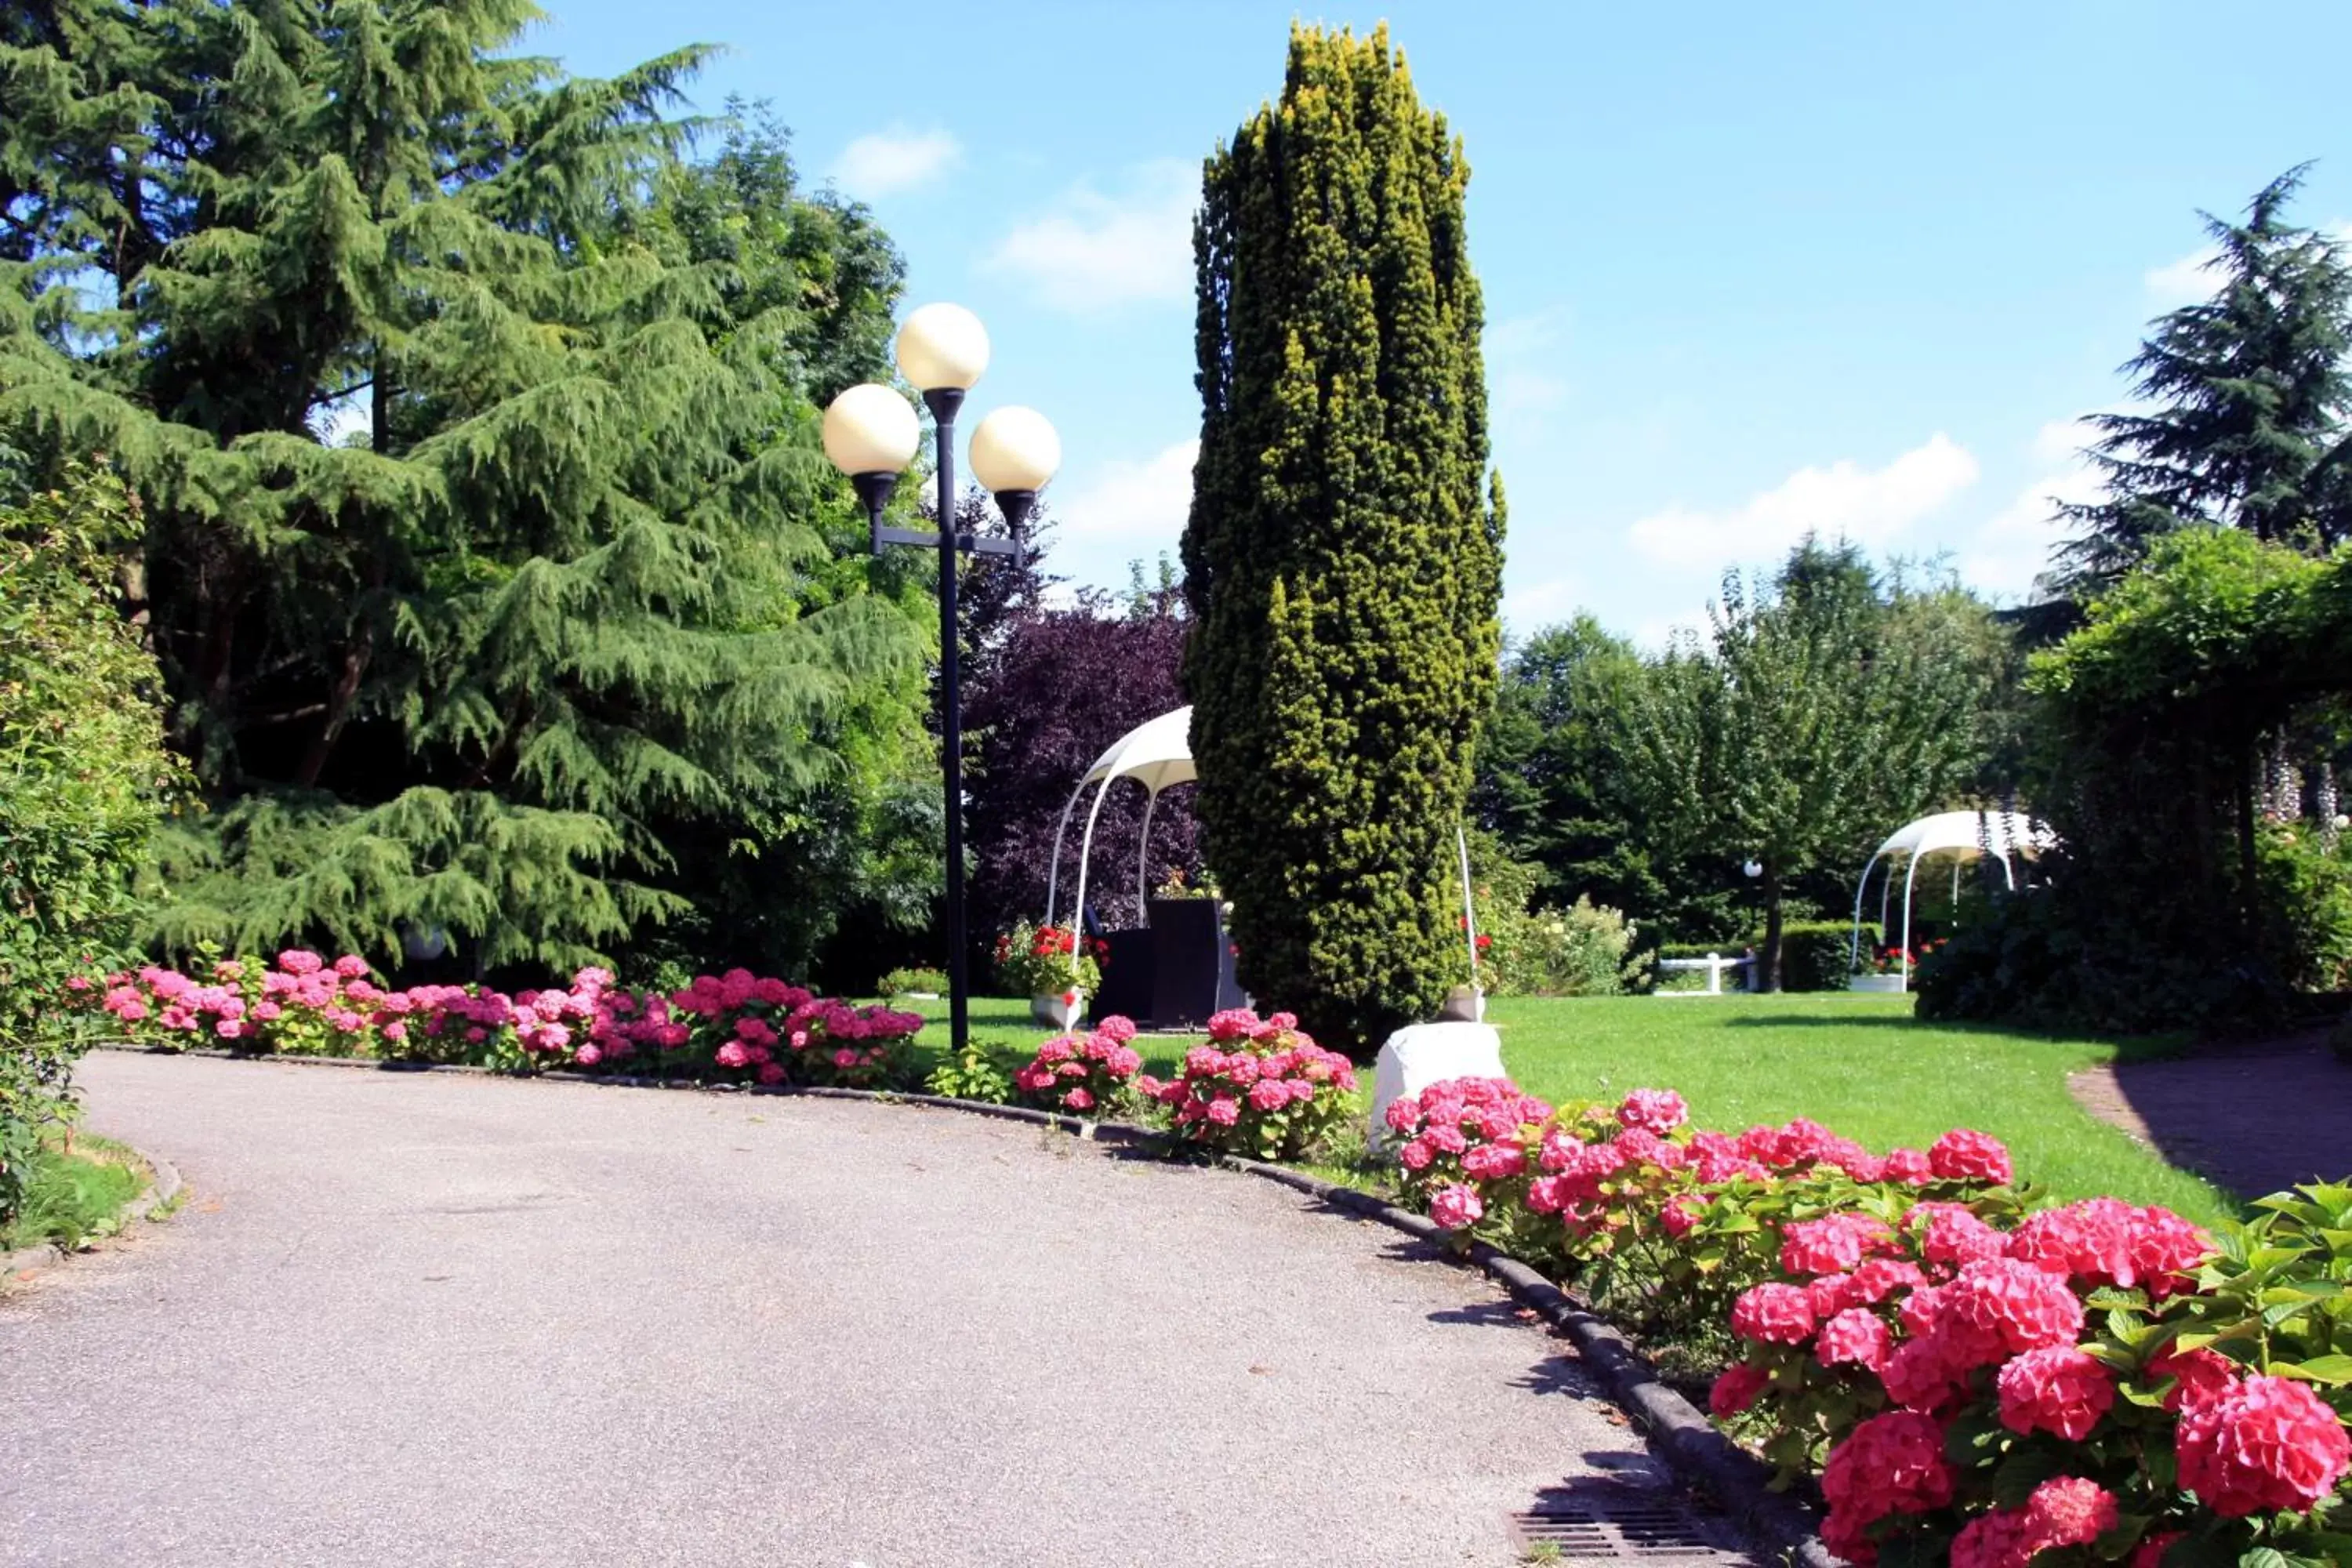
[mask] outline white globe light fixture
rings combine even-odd
[[[988,334],[978,318],[964,307],[949,303],[935,303],[919,308],[908,316],[898,335],[895,358],[901,372],[919,391],[927,395],[943,391],[967,392],[983,374],[991,359]]]
[[[873,383],[846,388],[826,409],[822,425],[823,446],[830,461],[849,477],[867,511],[875,535],[873,548],[880,548],[880,517],[903,470],[913,458],[920,444],[920,424],[911,404],[897,390]]]
[[[968,993],[965,943],[961,716],[957,564],[961,552],[1026,559],[1020,525],[1061,462],[1060,440],[1050,424],[1034,410],[1012,406],[995,411],[974,431],[971,455],[974,473],[993,492],[1011,527],[1012,538],[963,534],[957,526],[954,424],[966,394],[989,367],[990,340],[979,319],[961,306],[935,302],[910,312],[896,341],[896,363],[933,416],[936,441],[935,489],[936,532],[885,526],[882,516],[898,480],[920,446],[919,422],[908,400],[891,388],[870,384],[852,387],[836,397],[824,416],[823,436],[825,453],[851,479],[868,513],[874,553],[893,543],[933,549],[938,552],[946,868],[944,907],[951,1048],[960,1053],[968,1048]]]
[[[1042,415],[1025,406],[1011,405],[991,412],[974,431],[969,450],[973,475],[993,494],[1016,535],[1034,502],[1037,492],[1051,480],[1061,463],[1061,444],[1056,431]]]
[[[830,404],[823,418],[823,444],[827,456],[843,473],[853,476],[875,472],[900,473],[912,460],[920,444],[919,420],[908,400],[894,388],[866,383],[846,389]]]

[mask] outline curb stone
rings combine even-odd
[[[151,1179],[146,1190],[131,1200],[117,1215],[118,1226],[113,1235],[121,1236],[137,1220],[163,1217],[154,1212],[173,1203],[184,1189],[184,1183],[174,1164],[134,1146],[125,1145],[150,1171]],[[45,1243],[0,1254],[0,1286],[25,1271],[44,1269],[65,1261],[73,1254],[55,1243]]]
[[[1480,1241],[1465,1256],[1453,1250],[1451,1233],[1429,1219],[1374,1196],[1285,1166],[1231,1155],[1216,1155],[1211,1164],[1274,1183],[1442,1248],[1451,1258],[1475,1266],[1570,1342],[1614,1401],[1632,1417],[1679,1480],[1706,1494],[1754,1543],[1774,1560],[1808,1568],[1845,1568],[1820,1541],[1818,1510],[1794,1492],[1774,1489],[1771,1468],[1718,1431],[1706,1415],[1660,1377],[1655,1368],[1624,1335],[1531,1267]],[[1181,1145],[1164,1131],[1129,1123],[1090,1121],[1024,1107],[961,1100],[930,1094],[820,1087],[709,1084],[688,1079],[551,1071],[532,1076],[581,1086],[867,1101],[949,1110],[1057,1130],[1083,1141],[1170,1152]],[[261,1057],[213,1049],[163,1053],[124,1044],[96,1047],[140,1054],[202,1056],[235,1060],[511,1078],[479,1067],[322,1057]],[[167,1201],[181,1186],[175,1169],[142,1152],[157,1173],[147,1207]],[[14,1268],[17,1254],[0,1258],[0,1276]],[[124,1215],[146,1213],[136,1202]]]

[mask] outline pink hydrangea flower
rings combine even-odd
[[[1841,1311],[1822,1326],[1815,1348],[1816,1358],[1824,1365],[1857,1365],[1875,1373],[1882,1371],[1893,1355],[1892,1333],[1885,1321],[1869,1310],[1856,1307]]]
[[[1927,1153],[1931,1173],[1939,1179],[1979,1182],[2005,1186],[2013,1180],[2013,1168],[2006,1146],[1990,1135],[1971,1130],[1954,1130],[1938,1138]]]
[[[2075,1443],[2085,1439],[2115,1402],[2116,1389],[2112,1376],[2098,1361],[2072,1344],[2047,1345],[2019,1355],[2002,1366],[1998,1376],[2000,1419],[2011,1430],[2023,1435],[2043,1430]]]
[[[1637,1089],[1627,1095],[1618,1107],[1617,1115],[1622,1125],[1628,1129],[1642,1129],[1661,1136],[1684,1124],[1688,1119],[1687,1106],[1679,1094],[1670,1089]]]
[[[1864,1523],[1895,1513],[1923,1513],[1949,1504],[1958,1475],[1946,1457],[1943,1427],[1930,1416],[1908,1409],[1885,1412],[1862,1422],[1831,1452],[1821,1479],[1822,1493],[1833,1508]]]
[[[1727,1419],[1748,1409],[1769,1384],[1770,1375],[1762,1369],[1743,1362],[1735,1363],[1717,1378],[1709,1392],[1709,1409],[1719,1419]]]
[[[2352,1440],[2340,1418],[2307,1384],[2282,1377],[2254,1374],[2244,1379],[2235,1389],[2184,1408],[2176,1438],[2179,1482],[2222,1518],[2233,1518],[2274,1511],[2306,1511],[2329,1496],[2352,1468]]]
[[[1801,1286],[1768,1282],[1750,1288],[1736,1300],[1730,1315],[1733,1331],[1743,1338],[1767,1343],[1799,1344],[1811,1338],[1816,1329],[1816,1317],[1810,1297]]]
[[[2042,1482],[2030,1496],[2024,1510],[2026,1526],[2037,1551],[2090,1544],[2119,1523],[2120,1511],[2116,1497],[2087,1478],[2060,1477]]]
[[[1431,1217],[1436,1224],[1449,1230],[1461,1230],[1476,1223],[1485,1214],[1484,1203],[1475,1189],[1465,1184],[1448,1184],[1437,1189],[1431,1197]]]

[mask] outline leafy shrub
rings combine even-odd
[[[1095,1116],[1107,1115],[1117,1107],[1141,1069],[1142,1058],[1129,1043],[1137,1032],[1135,1025],[1126,1017],[1112,1015],[1087,1035],[1060,1035],[1043,1043],[1033,1060],[1014,1076],[1013,1084],[1026,1103],[1059,1112]]]
[[[1533,906],[1541,868],[1511,858],[1498,839],[1484,832],[1472,837],[1473,891],[1477,921],[1478,978],[1489,994],[1540,995],[1615,994],[1641,983],[1647,970],[1647,956],[1631,956],[1636,935],[1634,925],[1620,912],[1581,897],[1567,910]]]
[[[79,463],[68,467],[65,485],[0,510],[0,1225],[16,1213],[45,1125],[70,1115],[70,1068],[85,1044],[72,1014],[55,1005],[65,987],[92,988],[96,973],[121,958],[133,906],[131,883],[166,808],[185,786],[185,769],[164,749],[154,661],[115,608],[111,551],[138,534],[136,504],[111,475]]]
[[[882,976],[878,984],[879,993],[886,997],[920,994],[936,995],[944,994],[949,989],[949,981],[941,972],[929,968],[909,967],[891,970]]]
[[[1263,1020],[1247,1008],[1213,1014],[1207,1026],[1211,1042],[1188,1051],[1178,1078],[1163,1085],[1139,1076],[1136,1087],[1171,1109],[1177,1137],[1210,1150],[1268,1160],[1291,1159],[1322,1144],[1351,1114],[1355,1074],[1347,1058],[1319,1047],[1284,1012]]]
[[[1636,928],[1622,912],[1580,897],[1569,910],[1538,908],[1506,923],[1496,961],[1500,993],[1552,996],[1620,994],[1640,984],[1648,970],[1647,956],[1633,954]]]
[[[939,1064],[925,1079],[923,1087],[928,1093],[983,1103],[1004,1104],[1013,1098],[1012,1070],[1003,1053],[974,1038],[968,1038],[963,1049]]]
[[[2263,889],[2263,905],[2269,926],[2263,942],[2288,984],[2305,991],[2340,991],[2352,983],[2352,844],[2340,837],[2330,843],[2311,824],[2264,824],[2258,836],[2257,873]]]
[[[2192,962],[2158,949],[2122,930],[2130,921],[2121,908],[2098,915],[2065,891],[2087,868],[2071,865],[2059,850],[2042,856],[2042,870],[2055,874],[2050,886],[1990,895],[1981,914],[1960,925],[1916,974],[1917,1016],[1928,1019],[2002,1021],[2036,1026],[2126,1033],[2225,1025],[2242,1028],[2267,1027],[2282,1019],[2281,989],[2271,971],[2228,952]]]

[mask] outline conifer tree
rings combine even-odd
[[[2149,411],[2105,414],[2092,421],[2103,433],[2091,453],[2107,482],[2102,500],[2063,509],[2082,531],[2060,549],[2053,585],[2084,597],[2144,559],[2154,538],[2181,527],[2202,524],[2244,528],[2261,539],[2323,552],[2352,535],[2352,378],[2344,363],[2352,342],[2352,267],[2336,240],[2289,222],[2285,213],[2306,172],[2298,166],[2258,192],[2242,224],[2205,216],[2213,248],[2214,296],[2159,318],[2138,354],[2124,367]]]
[[[1464,235],[1466,163],[1443,117],[1423,109],[1383,27],[1367,37],[1294,26],[1281,101],[1258,111],[1208,161],[1196,244],[1202,448],[1182,554],[1195,627],[1186,658],[1206,857],[1232,897],[1244,984],[1334,1043],[1363,1049],[1469,978],[1459,935],[1454,839],[1469,785],[1473,749],[1497,678],[1501,498],[1484,494],[1488,448],[1480,339],[1482,307]]]
[[[855,527],[814,450],[815,396],[876,369],[898,262],[858,213],[789,199],[789,163],[748,146],[710,182],[682,181],[678,153],[695,126],[668,116],[704,49],[686,48],[606,81],[574,79],[508,48],[539,13],[527,0],[60,0],[8,11],[0,36],[0,429],[49,467],[105,451],[142,498],[149,535],[139,599],[172,697],[174,730],[217,807],[178,843],[164,938],[244,945],[304,934],[394,957],[404,938],[447,931],[473,963],[575,962],[689,912],[714,856],[768,842],[848,766],[839,731],[862,703],[919,711],[919,638],[909,620],[829,558],[824,531]]]

